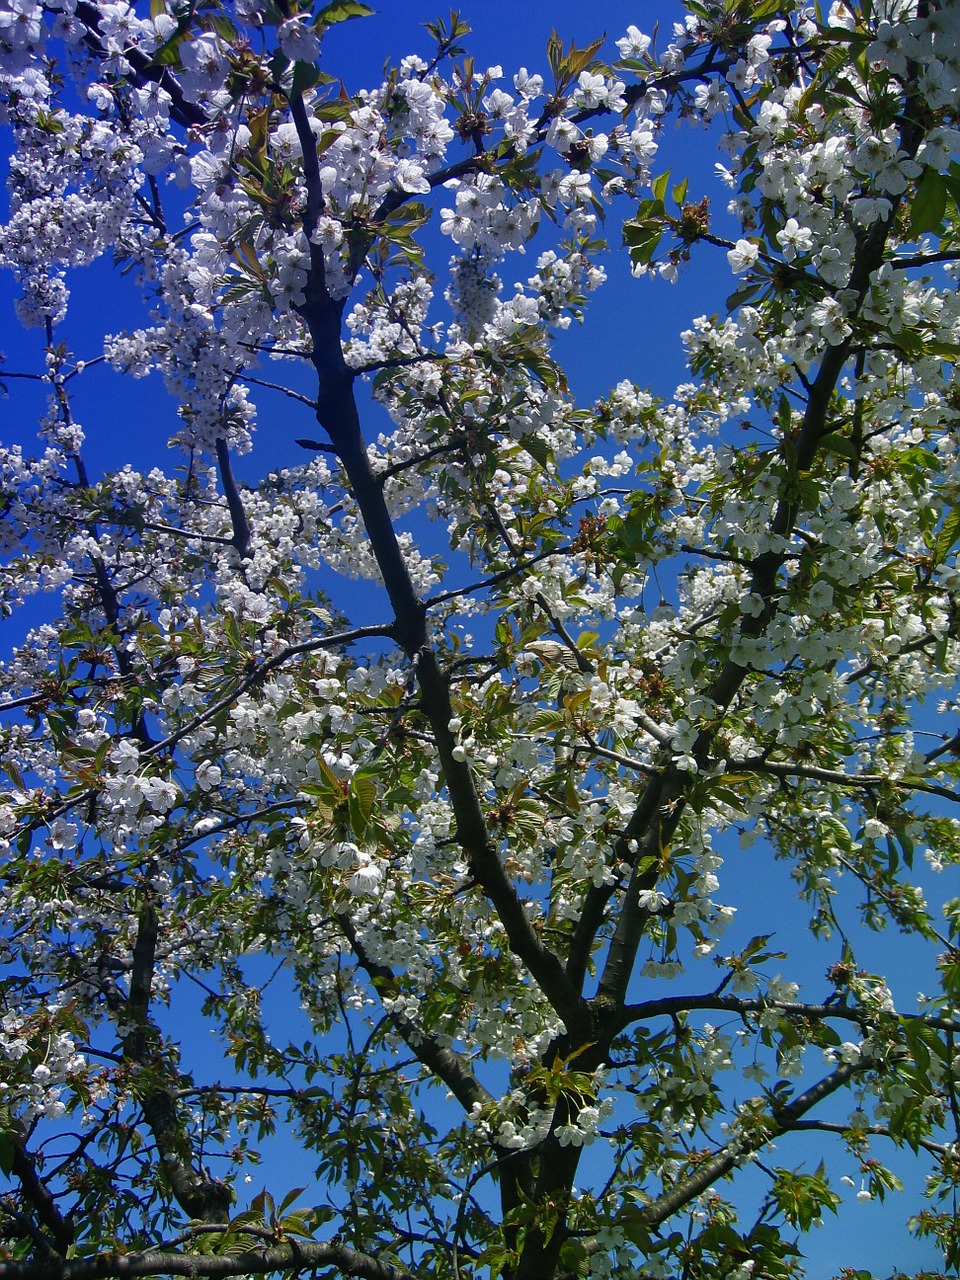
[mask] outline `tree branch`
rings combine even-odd
[[[448,1087],[468,1113],[476,1103],[485,1105],[495,1100],[477,1080],[462,1057],[453,1050],[441,1047],[428,1033],[411,1021],[406,1015],[391,1011],[387,1014],[416,1058]],[[391,970],[368,957],[350,918],[341,912],[337,920],[361,966],[367,973],[381,998],[386,994],[400,992],[397,980]]]
[[[577,1026],[585,1035],[590,1022],[587,1005],[568,980],[558,958],[544,946],[531,925],[526,909],[500,860],[498,849],[490,836],[469,762],[454,755],[458,743],[449,727],[453,713],[448,679],[440,668],[426,628],[426,607],[414,588],[384,496],[382,484],[372,468],[362,433],[351,371],[345,363],[340,331],[342,306],[329,298],[319,281],[308,282],[301,313],[309,328],[313,344],[312,360],[318,376],[317,418],[334,444],[359,509],[396,619],[393,634],[411,660],[416,660],[423,712],[430,725],[455,816],[457,841],[463,849],[474,878],[493,905],[505,929],[511,949],[524,962],[557,1013],[569,1027]],[[311,163],[305,163],[305,172],[311,173],[316,162],[316,143],[310,134]]]
[[[205,111],[196,103],[188,102],[178,81],[169,69],[155,64],[150,57],[134,48],[128,47],[123,53],[132,70],[134,82],[139,85],[152,82],[159,84],[171,97],[170,115],[184,128],[206,125],[210,122]],[[82,42],[97,57],[103,59],[108,56],[99,31],[99,21],[102,15],[95,5],[85,0],[80,0],[76,7],[76,16],[87,30]]]
[[[394,638],[392,629],[387,626],[366,626],[288,646],[259,665],[236,684],[232,691],[197,715],[190,722],[160,741],[153,744],[145,754],[154,755],[161,754],[175,746],[184,738],[228,708],[245,692],[291,659],[316,650],[354,642],[359,639],[378,637]]]
[[[735,1168],[744,1163],[747,1158],[777,1136],[792,1130],[801,1117],[848,1081],[858,1069],[855,1065],[843,1064],[786,1106],[774,1112],[760,1135],[749,1138],[734,1138],[681,1183],[640,1210],[638,1216],[644,1225],[657,1227]]]
[[[309,1271],[326,1266],[337,1268],[343,1275],[359,1277],[363,1280],[417,1280],[411,1273],[339,1243],[289,1240],[267,1249],[226,1256],[206,1255],[175,1252],[146,1251],[126,1255],[111,1251],[80,1259],[58,1261],[54,1264],[44,1260],[0,1261],[0,1280],[125,1280],[129,1278],[167,1275],[224,1280],[228,1277]]]
[[[839,1135],[864,1134],[873,1137],[887,1137],[899,1145],[903,1139],[899,1137],[895,1137],[887,1126],[877,1124],[858,1126],[853,1130],[850,1124],[820,1120],[800,1120],[792,1126],[792,1132],[812,1131]],[[950,1157],[953,1153],[952,1144],[943,1144],[915,1136],[913,1140],[917,1146],[938,1157]]]
[[[170,1079],[170,1071],[158,1053],[159,1033],[149,1017],[150,996],[156,962],[159,933],[159,915],[153,901],[147,901],[140,910],[129,981],[129,991],[122,1016],[130,1029],[119,1033],[126,1060],[143,1068],[150,1082],[140,1098],[144,1118],[155,1140],[166,1178],[177,1201],[189,1217],[203,1221],[218,1221],[227,1215],[234,1199],[232,1190],[200,1168],[195,1168],[180,1156],[183,1146],[177,1092]]]
[[[598,990],[601,999],[621,1007],[649,913],[639,903],[640,894],[656,882],[657,864],[683,813],[690,777],[672,763],[672,753],[665,749],[661,756],[662,772],[648,781],[620,846],[634,869],[621,909]],[[851,339],[824,350],[819,369],[809,388],[806,408],[794,446],[796,472],[809,471],[829,427],[828,416],[831,400],[851,351]],[[764,601],[759,615],[741,617],[739,636],[754,639],[764,635],[776,612],[778,576],[788,553],[773,549],[758,555],[751,564],[750,592]],[[859,238],[847,285],[860,307],[867,293],[872,273],[881,265],[893,220],[877,222]],[[749,670],[732,656],[725,661],[704,695],[722,711],[730,706]],[[578,926],[576,958],[582,966],[607,906],[601,890],[589,896],[588,907]],[[791,495],[778,498],[770,524],[774,539],[786,539],[800,514],[798,500]],[[716,730],[703,728],[691,752],[699,763],[707,761]],[[634,852],[625,847],[627,840],[636,842]]]
[[[217,460],[225,496],[233,528],[232,544],[242,560],[247,558],[252,534],[237,484],[233,472],[228,447],[225,439],[219,436],[215,443]]]
[[[834,770],[822,767],[767,760],[761,757],[751,757],[734,763],[733,773],[743,770],[776,776],[807,778],[845,787],[858,788],[869,788],[883,785],[903,788],[912,791],[935,795],[960,804],[960,794],[952,789],[911,776],[893,777],[876,774],[848,774],[842,770]]]
[[[822,1021],[835,1019],[863,1026],[876,1022],[876,1015],[855,1007],[840,1003],[811,1003],[719,994],[714,992],[687,996],[667,997],[624,1006],[619,1029],[624,1029],[632,1023],[659,1016],[674,1016],[680,1013],[721,1010],[740,1015],[775,1010],[786,1015]],[[919,1022],[942,1031],[960,1031],[960,1021],[936,1015],[914,1014],[886,1014],[904,1021]]]
[[[10,1172],[19,1182],[25,1199],[33,1206],[38,1223],[51,1235],[53,1245],[59,1254],[65,1254],[75,1238],[75,1228],[69,1217],[61,1214],[51,1193],[39,1176],[33,1155],[27,1151],[25,1134],[20,1123],[15,1120],[7,1132],[12,1144],[12,1158]]]

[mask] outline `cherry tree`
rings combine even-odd
[[[0,90],[11,149],[8,213],[0,243],[35,359],[0,369],[10,408],[37,386],[47,395],[36,450],[1,447],[2,612],[21,621],[1,671],[0,1280],[157,1276],[570,1277],[785,1277],[801,1269],[804,1231],[883,1198],[946,1269],[960,1267],[960,942],[957,671],[960,664],[960,395],[957,391],[960,7],[945,0],[688,0],[684,22],[579,48],[554,34],[538,68],[479,67],[458,14],[428,24],[422,47],[365,89],[343,83],[320,56],[328,29],[371,12],[355,0],[151,0],[4,0],[0,15]],[[587,318],[613,252],[625,255],[647,296],[719,261],[733,289],[725,314],[692,317],[685,343],[690,379],[666,399],[645,392],[642,344],[624,343],[622,379],[596,404],[577,404],[556,356],[556,335]],[[150,459],[87,394],[93,367],[167,386],[175,452]],[[677,118],[714,133],[730,207],[718,207],[672,152]],[[140,321],[122,330],[75,283],[75,271],[109,254]],[[260,1149],[300,1149],[313,1180],[255,1192]],[[72,350],[58,331],[72,306],[89,306],[89,348]],[[918,1002],[897,987],[909,954],[929,984]],[[926,1191],[897,1196],[903,1156],[918,1164]],[[89,460],[99,437],[126,463],[102,475]],[[268,431],[285,465],[256,467]],[[810,941],[777,937],[792,912]]]

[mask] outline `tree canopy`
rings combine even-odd
[[[6,0],[0,11],[0,117],[10,140],[9,206],[0,247],[30,339],[0,370],[9,411],[43,393],[38,447],[0,446],[0,602],[10,634],[0,675],[0,1280],[186,1275],[546,1280],[632,1276],[779,1280],[802,1270],[803,1235],[825,1216],[884,1198],[942,1268],[960,1270],[960,900],[959,896],[960,422],[958,301],[960,6],[945,0],[687,0],[684,20],[578,47],[554,32],[537,67],[478,66],[458,13],[428,23],[421,49],[359,87],[320,57],[328,31],[347,21],[358,42],[376,18],[358,0]],[[665,398],[645,390],[644,335],[624,335],[621,378],[597,403],[578,403],[557,353],[558,334],[589,319],[615,254],[628,259],[656,330],[658,296],[680,274],[728,270],[732,296],[683,332],[690,379]],[[107,372],[134,402],[167,388],[173,452],[153,453],[111,401]],[[675,120],[715,133],[730,205],[711,199],[677,152]],[[256,1189],[259,1150],[306,1152],[312,1183]],[[111,256],[110,297],[84,291],[82,267]],[[905,1156],[926,1185],[896,1196]],[[84,346],[60,337],[78,307]]]

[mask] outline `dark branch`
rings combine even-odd
[[[428,1032],[417,1026],[406,1015],[390,1012],[389,1017],[416,1058],[447,1086],[468,1113],[477,1102],[484,1105],[495,1101],[471,1072],[465,1060],[453,1050],[441,1047]],[[338,922],[361,966],[368,974],[381,997],[396,994],[399,990],[396,978],[387,967],[372,960],[366,953],[349,918],[340,914]]]
[[[639,1211],[639,1216],[646,1226],[659,1226],[727,1174],[744,1163],[751,1153],[758,1150],[772,1139],[795,1128],[801,1117],[846,1083],[859,1068],[845,1063],[786,1106],[772,1113],[758,1134],[738,1136],[698,1167],[696,1171],[673,1188]]]
[[[88,1258],[59,1261],[54,1265],[45,1260],[11,1261],[0,1262],[0,1280],[126,1280],[130,1277],[167,1276],[204,1277],[217,1280],[228,1277],[277,1273],[298,1273],[324,1267],[336,1267],[343,1275],[359,1277],[363,1280],[417,1280],[411,1273],[341,1244],[289,1240],[271,1248],[228,1256],[205,1255],[176,1252],[144,1252],[128,1255],[106,1252]]]
[[[233,528],[232,544],[236,549],[241,559],[245,559],[248,555],[252,534],[239,490],[233,472],[227,443],[221,436],[216,439],[216,453],[221,480]]]

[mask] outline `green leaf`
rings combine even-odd
[[[948,172],[942,175],[946,186],[954,205],[960,210],[960,167],[953,161]]]
[[[579,1274],[588,1274],[588,1256],[582,1243],[575,1238],[570,1238],[564,1241],[560,1251],[560,1263],[567,1271]]]
[[[550,452],[547,443],[538,435],[532,433],[523,437],[521,442],[524,448],[542,467],[546,467],[550,459]]]
[[[751,300],[766,286],[762,283],[752,282],[737,290],[726,298],[726,306],[727,310],[732,312],[738,307]]]
[[[426,225],[431,220],[431,211],[420,201],[410,201],[389,212],[383,224],[391,228],[402,229],[407,234]],[[391,236],[391,230],[384,233]]]
[[[520,350],[519,355],[520,362],[547,388],[565,393],[567,389],[566,377],[558,365],[540,348],[526,347]],[[532,437],[535,442],[532,449],[530,443],[530,437],[524,437],[521,442],[524,448],[544,464],[546,459],[538,455],[546,445],[537,437]]]
[[[0,1170],[5,1176],[9,1177],[12,1172],[15,1153],[15,1148],[13,1140],[10,1134],[6,1132],[0,1132]]]
[[[960,959],[957,952],[946,952],[943,960],[937,965],[941,976],[941,980],[945,993],[953,1000],[960,998]]]
[[[302,1186],[294,1188],[285,1195],[277,1209],[277,1216],[283,1215],[287,1209],[291,1207],[302,1194],[306,1188]]]
[[[936,340],[926,340],[923,345],[923,354],[938,356],[946,362],[955,363],[960,359],[960,344]]]
[[[790,433],[792,426],[792,412],[790,402],[786,395],[782,394],[779,399],[777,409],[777,424],[782,434],[787,435]]]
[[[576,77],[589,66],[603,45],[604,37],[579,50],[572,41],[566,54],[559,58],[557,62],[557,72],[559,80],[568,80]],[[552,39],[559,39],[554,31]],[[562,43],[558,46],[562,52]]]
[[[827,1209],[836,1214],[841,1198],[830,1189],[824,1174],[824,1167],[822,1162],[811,1175],[779,1168],[775,1170],[776,1178],[772,1190],[773,1195],[789,1224],[804,1231],[810,1229],[820,1218],[823,1210]]]
[[[314,88],[321,78],[321,72],[315,64],[302,61],[297,61],[294,66],[294,70],[290,90],[290,97],[302,97],[305,93]]]
[[[911,236],[918,236],[925,232],[940,232],[946,208],[947,185],[943,175],[937,170],[928,166],[924,171],[911,204],[909,228]]]
[[[631,260],[636,264],[647,265],[652,259],[661,241],[663,232],[662,223],[647,221],[643,223],[637,222],[625,223],[623,229],[623,243],[629,248]]]
[[[934,561],[938,564],[942,563],[950,551],[960,538],[960,507],[953,507],[945,517],[938,533],[934,549]]]
[[[175,66],[180,62],[179,47],[188,34],[190,23],[190,16],[188,12],[178,14],[178,24],[177,28],[167,41],[158,48],[151,60],[151,65],[158,66]]]
[[[15,785],[22,791],[26,791],[26,783],[18,765],[10,759],[4,761],[3,766],[8,775]]]
[[[369,6],[356,0],[332,0],[332,2],[323,7],[317,15],[316,21],[329,26],[355,18],[360,18],[374,16],[376,11]]]
[[[856,447],[851,441],[832,431],[821,438],[821,447],[828,451],[855,462],[858,456]]]
[[[376,782],[371,773],[358,772],[350,781],[347,799],[351,825],[357,837],[363,836],[369,825],[378,797]]]
[[[670,170],[653,180],[652,187],[653,195],[657,201],[663,202],[665,199],[670,176]]]

